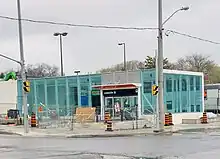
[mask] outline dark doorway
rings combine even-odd
[[[100,91],[98,90],[92,90],[91,94],[92,98],[92,107],[95,107],[96,108],[96,112],[97,114],[101,114],[101,106],[100,95]]]

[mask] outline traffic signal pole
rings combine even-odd
[[[163,53],[163,31],[162,14],[162,0],[158,0],[158,55],[158,81],[159,91],[158,95],[159,119],[159,132],[163,132],[164,130],[164,99],[163,95],[164,91],[163,86]]]
[[[160,112],[159,111],[158,96],[157,94],[156,99],[156,131],[160,130],[159,129],[160,122],[159,115]],[[158,85],[158,53],[156,49],[155,51],[155,62],[156,76],[155,76],[156,78],[155,83],[157,87]]]
[[[17,4],[18,18],[19,35],[20,52],[20,62],[21,68],[20,73],[21,71],[22,82],[23,80],[22,84],[23,86],[23,82],[26,81],[25,66],[24,54],[23,43],[22,28],[21,17],[21,13],[20,0],[17,0]],[[22,90],[23,102],[24,120],[23,118],[24,122],[24,133],[28,133],[28,117],[27,100],[27,94],[24,90],[23,88]]]

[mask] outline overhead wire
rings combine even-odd
[[[183,33],[173,30],[167,29],[169,30],[165,30],[171,33],[183,36],[194,39],[199,40],[201,41],[210,43],[220,45],[220,42],[218,42],[206,39],[191,35],[184,33]]]
[[[57,25],[61,26],[78,27],[88,28],[101,29],[109,29],[126,30],[135,30],[139,31],[150,30],[156,30],[159,28],[149,27],[130,27],[118,26],[100,25],[81,24],[66,23],[62,22],[49,21],[43,20],[36,20],[32,19],[22,18],[21,20],[26,22],[35,23],[44,24]],[[218,42],[210,40],[195,36],[188,34],[173,30],[169,29],[166,29],[167,32],[182,36],[197,40],[214,44],[220,45],[220,42]],[[9,20],[18,21],[18,18],[7,16],[0,15],[0,19],[5,19]]]
[[[80,24],[65,23],[61,22],[48,21],[42,20],[36,20],[23,18],[20,20],[33,23],[36,23],[46,24],[55,25],[65,26],[74,27],[81,27],[88,28],[105,29],[112,29],[129,30],[154,30],[158,28],[148,27],[131,27],[115,26],[99,25]],[[5,19],[17,21],[19,19],[17,18],[6,16],[4,16],[0,15],[1,20],[2,19]]]

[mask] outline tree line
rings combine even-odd
[[[207,56],[200,54],[195,53],[195,54],[190,55],[180,58],[175,62],[170,62],[168,58],[164,58],[163,63],[163,65],[164,69],[181,70],[199,72],[203,72],[208,78],[208,80],[206,80],[206,83],[220,83],[220,66],[217,64]],[[32,64],[27,65],[26,70],[27,77],[31,78],[52,77],[56,76],[60,76],[59,69],[59,67],[46,64],[47,63],[38,63],[40,64],[30,65]],[[156,58],[152,56],[148,56],[143,60],[145,61],[136,61],[138,60],[127,61],[127,69],[130,71],[145,69],[151,69],[155,68],[156,64]],[[124,69],[124,65],[122,62],[111,67],[105,68],[103,68],[97,71],[97,73],[102,73],[118,71],[123,71]],[[19,70],[10,70],[6,72],[12,71],[19,72]]]
[[[219,83],[220,81],[220,66],[210,59],[210,56],[207,56],[200,54],[195,53],[195,54],[185,56],[185,57],[180,58],[175,62],[170,62],[168,58],[164,58],[163,63],[163,68],[166,69],[179,70],[190,71],[199,72],[203,72],[206,77],[209,78],[204,82],[209,83]],[[151,69],[155,68],[156,64],[156,58],[153,56],[147,56],[144,61],[139,61],[135,60],[127,62],[127,69],[130,71],[138,70],[143,69]],[[103,73],[107,72],[122,71],[124,70],[124,65],[125,64],[121,63],[115,65],[111,67],[101,69],[97,72]]]
[[[29,78],[34,78],[49,77],[53,77],[60,76],[59,69],[60,68],[54,65],[50,65],[45,63],[37,63],[39,64],[31,65],[33,64],[28,64],[26,67],[25,73],[26,71],[26,77]],[[1,73],[0,78],[5,76],[8,72],[16,72],[17,78],[21,78],[20,71],[20,69],[13,69],[9,70],[5,71],[7,72]]]

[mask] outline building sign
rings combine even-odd
[[[96,96],[100,95],[100,91],[98,90],[92,90],[91,93],[92,96]]]
[[[137,96],[138,94],[138,90],[136,89],[124,89],[120,90],[103,90],[103,95],[106,97],[110,97],[125,96]]]

